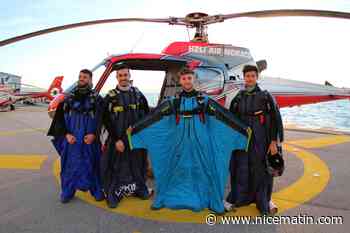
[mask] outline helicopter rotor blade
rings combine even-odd
[[[44,29],[29,33],[14,37],[0,41],[0,47],[13,43],[23,40],[35,37],[46,34],[69,29],[81,27],[94,25],[111,23],[126,22],[140,22],[163,23],[167,23],[173,25],[185,25],[185,23],[183,23],[183,18],[170,17],[168,18],[124,18],[108,19],[88,21],[70,24]]]
[[[221,20],[222,21],[224,20],[244,17],[265,18],[274,17],[291,17],[295,16],[306,17],[326,17],[333,18],[350,19],[350,13],[348,12],[331,11],[323,10],[317,10],[295,9],[289,9],[283,10],[273,10],[253,11],[249,12],[237,13],[221,15],[214,16]],[[212,23],[214,22],[208,22],[210,23],[208,24]]]
[[[200,25],[206,25],[221,22],[225,20],[244,17],[264,18],[273,17],[285,17],[300,16],[305,17],[309,16],[318,17],[328,17],[333,18],[350,19],[350,13],[346,12],[319,10],[291,9],[280,10],[271,10],[255,11],[239,13],[227,14],[222,14],[209,16],[205,14],[205,16],[201,16],[197,19],[198,18],[190,18],[192,19],[184,18],[173,17],[165,18],[125,18],[107,19],[88,21],[58,26],[37,31],[25,34],[11,38],[0,41],[0,47],[13,43],[27,39],[55,32],[79,27],[95,25],[102,24],[122,22],[141,22],[162,23],[166,23],[172,25],[181,25],[189,27],[197,27]]]

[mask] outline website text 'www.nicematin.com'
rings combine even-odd
[[[296,216],[281,216],[277,215],[273,216],[258,216],[254,217],[250,216],[218,216],[211,213],[207,215],[205,220],[207,225],[213,226],[214,225],[219,225],[242,224],[250,224],[254,225],[263,224],[313,224],[326,225],[339,224],[343,224],[343,216],[312,216],[305,214],[300,214]]]

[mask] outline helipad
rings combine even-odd
[[[58,184],[59,162],[58,157],[44,132],[50,123],[45,111],[32,106],[24,116],[22,112],[1,113],[0,120],[0,233],[19,232],[170,232],[319,232],[348,232],[350,215],[350,189],[348,185],[350,180],[349,163],[350,136],[344,135],[323,134],[310,132],[287,131],[287,142],[284,149],[287,168],[283,177],[276,179],[273,200],[279,207],[279,214],[285,216],[293,216],[301,213],[316,216],[343,216],[345,224],[328,226],[324,225],[234,225],[210,226],[203,224],[207,211],[196,213],[184,210],[178,211],[166,209],[155,211],[150,210],[151,200],[143,201],[134,198],[124,199],[116,209],[108,209],[104,202],[97,203],[86,193],[79,192],[76,199],[68,204],[64,205],[59,202],[59,194],[60,188]],[[238,216],[254,216],[258,214],[254,205],[241,208],[228,214]]]

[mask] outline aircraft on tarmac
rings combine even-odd
[[[228,107],[232,99],[243,86],[242,67],[247,64],[252,64],[257,66],[260,72],[267,68],[266,60],[255,61],[251,55],[249,49],[225,44],[208,43],[207,25],[231,19],[245,17],[253,17],[257,18],[276,17],[306,16],[350,19],[350,13],[344,12],[317,10],[287,9],[285,10],[267,10],[228,14],[210,15],[203,13],[192,13],[184,17],[154,18],[124,18],[97,20],[75,23],[41,30],[0,41],[0,47],[26,39],[58,31],[92,25],[111,23],[135,21],[140,22],[165,23],[172,25],[179,25],[195,29],[194,38],[188,42],[173,42],[159,54],[139,53],[130,53],[110,56],[104,60],[92,70],[93,72],[103,66],[104,71],[94,88],[99,92],[116,66],[124,64],[135,70],[147,70],[166,71],[162,87],[160,91],[159,101],[178,92],[177,73],[182,66],[188,66],[197,73],[197,88],[206,93],[223,105]],[[266,89],[274,95],[280,107],[294,106],[340,99],[350,99],[350,89],[338,88],[328,84],[322,85],[279,78],[262,77],[259,82],[262,89]],[[49,105],[49,115],[53,115],[57,106],[64,98],[64,93],[55,98]],[[74,83],[67,91],[74,87]],[[144,80],[150,82],[153,80]]]
[[[13,100],[11,96],[7,93],[4,93],[0,92],[0,111],[10,111],[15,110],[15,106],[14,105],[16,101]]]
[[[37,91],[22,91],[23,87],[27,87],[34,88],[30,85],[20,84],[16,83],[16,85],[12,85],[11,83],[3,84],[5,85],[0,86],[0,110],[15,110],[15,103],[19,101],[25,101],[29,102],[34,99],[45,99],[51,101],[59,94],[63,93],[63,90],[61,86],[64,76],[59,76],[54,78],[54,79],[47,90]]]

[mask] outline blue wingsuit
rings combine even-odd
[[[77,190],[88,191],[94,196],[96,200],[102,200],[104,196],[101,189],[101,185],[99,175],[99,167],[101,151],[101,146],[98,137],[97,131],[100,113],[101,99],[93,90],[88,90],[81,94],[78,87],[66,96],[64,102],[59,105],[49,131],[48,135],[54,136],[52,142],[61,158],[61,186],[62,190],[61,197],[61,201],[67,201],[72,198]],[[84,136],[88,134],[95,134],[97,139],[91,144],[84,144]],[[64,136],[68,133],[74,135],[76,139],[76,143],[70,145]]]
[[[228,111],[211,99],[196,91],[182,92],[179,97],[166,100],[155,109],[152,114],[136,124],[129,138],[131,148],[144,148],[148,150],[155,178],[156,194],[152,207],[156,209],[165,207],[173,209],[187,209],[198,211],[207,208],[218,213],[224,213],[223,199],[226,182],[228,176],[230,157],[233,150],[246,150],[250,129],[241,123]]]

